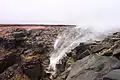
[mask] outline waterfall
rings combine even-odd
[[[84,42],[88,43],[94,41],[94,40],[98,40],[98,33],[94,32],[90,29],[88,28],[84,29],[79,27],[76,27],[72,28],[68,28],[64,31],[63,32],[62,34],[59,34],[54,44],[54,50],[51,54],[50,59],[49,69],[53,69],[52,70],[53,75],[56,71],[56,64],[60,63],[61,62],[60,60],[64,58],[65,56],[66,58],[66,51],[67,53],[69,52],[76,47],[81,43]]]

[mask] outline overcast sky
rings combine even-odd
[[[120,0],[0,0],[0,23],[11,23],[15,24],[30,23],[30,24],[35,23],[39,24],[43,23],[58,24],[77,24],[86,26],[90,25],[88,26],[119,26],[120,24]]]

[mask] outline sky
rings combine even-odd
[[[0,23],[2,24],[6,23],[4,24],[74,24],[84,26],[96,26],[103,27],[108,26],[105,28],[118,26],[117,27],[120,25],[120,1],[118,0],[0,0]]]

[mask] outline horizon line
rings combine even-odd
[[[0,24],[0,28],[1,27],[14,26],[75,26],[77,25],[71,24]]]

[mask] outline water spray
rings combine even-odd
[[[53,75],[55,74],[57,69],[56,68],[56,64],[62,64],[60,63],[63,58],[67,56],[66,52],[67,53],[69,53],[72,49],[76,48],[79,44],[84,42],[85,43],[90,43],[96,40],[99,40],[98,35],[97,33],[92,31],[92,30],[88,28],[84,29],[79,27],[75,27],[73,28],[68,28],[64,31],[63,32],[62,34],[58,35],[58,37],[55,42],[54,45],[54,50],[51,54],[50,59],[50,63],[48,68],[49,72]]]

